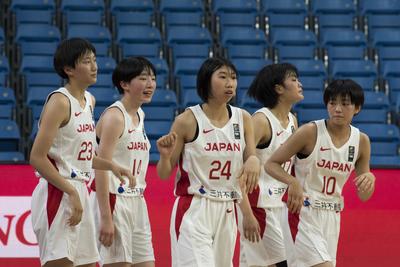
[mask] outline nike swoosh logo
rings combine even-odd
[[[282,132],[277,132],[277,136],[279,136],[285,131],[280,131]]]
[[[128,129],[128,132],[129,134],[135,131],[135,129]]]
[[[76,117],[80,115],[82,112],[75,112],[74,114]]]
[[[331,148],[328,148],[320,147],[320,151],[324,151],[331,150]]]
[[[214,130],[215,129],[211,129],[207,130],[203,129],[203,133],[206,134]]]

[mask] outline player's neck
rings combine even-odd
[[[350,127],[351,126],[347,124],[341,125],[336,125],[331,122],[328,119],[326,126],[328,132],[332,139],[333,140],[346,140],[349,138],[351,130]]]
[[[292,106],[290,105],[286,105],[282,103],[277,104],[274,108],[270,109],[271,111],[280,122],[282,125],[283,126],[287,126],[287,125],[289,121],[288,115],[290,111]]]
[[[141,105],[141,103],[137,103],[134,101],[133,101],[126,96],[125,96],[123,97],[122,97],[121,101],[124,106],[124,107],[128,114],[132,116],[136,116],[136,114]]]
[[[208,102],[203,104],[202,103],[202,107],[203,111],[210,120],[220,122],[225,122],[230,119],[229,118],[228,110],[227,109],[226,104],[220,105],[222,104],[217,104],[212,102]]]
[[[72,82],[70,80],[65,86],[65,87],[71,95],[79,101],[79,103],[81,103],[85,101],[85,95],[86,87],[78,86]]]

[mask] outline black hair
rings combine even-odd
[[[112,76],[112,80],[114,85],[118,90],[121,95],[125,92],[121,86],[121,82],[125,82],[129,83],[131,80],[140,75],[143,71],[147,70],[151,75],[151,71],[156,76],[156,71],[154,65],[150,61],[143,57],[132,57],[126,58],[119,62],[113,72]]]
[[[339,96],[343,98],[349,95],[351,103],[358,107],[362,107],[364,103],[364,95],[362,87],[354,81],[350,79],[338,79],[332,81],[326,88],[324,92],[324,96],[323,97],[325,105],[327,105],[329,101],[334,99]]]
[[[247,94],[259,102],[265,107],[271,108],[275,107],[278,103],[279,94],[276,92],[275,87],[277,85],[282,85],[287,77],[292,76],[298,77],[298,72],[297,68],[293,65],[288,63],[283,63],[279,64],[274,64],[268,65],[264,67],[259,71],[249,87]]]
[[[94,46],[87,40],[82,38],[73,38],[67,39],[62,41],[58,46],[54,55],[53,61],[53,65],[58,75],[65,79],[69,79],[68,75],[65,73],[64,68],[67,67],[75,68],[76,64],[80,58],[89,52],[93,52],[96,56],[96,50]]]
[[[232,70],[237,75],[237,71],[234,65],[227,59],[219,57],[214,58],[209,58],[203,62],[197,74],[197,92],[199,96],[203,102],[207,102],[209,98],[211,90],[211,80],[213,73],[222,67],[225,66]]]

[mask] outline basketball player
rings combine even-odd
[[[92,168],[112,170],[115,175],[121,179],[123,175],[134,179],[128,170],[121,168],[110,161],[95,157],[95,128],[93,119],[94,99],[85,89],[96,82],[97,69],[95,49],[88,41],[78,38],[64,40],[58,47],[54,56],[54,67],[57,73],[68,82],[65,86],[53,92],[48,96],[41,115],[39,129],[31,151],[30,160],[31,165],[37,170],[37,176],[41,178],[32,195],[32,224],[39,244],[41,265],[46,267],[65,266],[94,266],[99,257],[96,246],[93,215],[88,205],[88,189],[86,184],[90,179]]]
[[[287,185],[271,177],[262,170],[258,188],[248,195],[252,209],[252,214],[243,218],[242,212],[238,212],[241,247],[240,266],[287,266],[286,251],[293,247],[285,248],[284,232],[289,230],[287,207],[281,198],[286,190]],[[298,70],[291,64],[284,63],[269,65],[261,69],[253,81],[248,91],[248,95],[252,97],[264,106],[253,114],[252,118],[257,148],[256,153],[263,165],[276,149],[280,147],[297,128],[297,120],[290,111],[293,105],[304,98],[302,92],[302,86],[298,79]],[[244,238],[244,225],[249,224],[253,221],[257,221],[260,230],[261,242],[251,242],[254,240]],[[282,167],[289,173],[295,157],[291,157]],[[290,235],[287,241],[291,242]]]
[[[96,192],[92,198],[94,206],[96,225],[100,243],[100,255],[103,266],[125,267],[132,266],[149,267],[154,266],[154,254],[151,239],[152,238],[146,203],[143,194],[146,187],[145,178],[149,161],[150,142],[147,138],[144,128],[144,113],[140,106],[144,103],[149,103],[156,88],[155,69],[151,62],[142,57],[130,57],[122,60],[115,69],[112,76],[114,86],[117,88],[122,97],[120,101],[117,101],[104,111],[96,127],[96,133],[100,140],[98,151],[100,157],[117,162],[126,168],[131,169],[136,179],[136,186],[132,188],[120,184],[111,172],[95,171],[95,186],[91,186]]]
[[[323,99],[329,114],[329,119],[311,122],[299,128],[270,158],[265,165],[265,171],[273,177],[288,185],[288,208],[292,213],[296,213],[297,217],[290,221],[295,247],[297,266],[322,266],[331,267],[336,265],[336,254],[339,235],[340,221],[340,213],[343,207],[342,189],[354,168],[357,176],[354,180],[359,198],[363,201],[367,201],[373,194],[375,183],[375,177],[370,171],[369,165],[370,153],[370,142],[368,136],[351,125],[352,117],[360,112],[364,99],[363,90],[358,84],[351,80],[334,80],[325,90]],[[294,155],[297,156],[295,166],[296,178],[287,173],[282,166]]]
[[[177,117],[172,126],[170,133],[160,138],[157,142],[158,149],[160,153],[160,160],[157,165],[157,170],[160,177],[164,179],[169,177],[179,157],[179,170],[176,181],[175,191],[176,199],[172,214],[170,231],[171,235],[172,266],[188,266],[231,267],[237,231],[234,203],[242,198],[238,177],[247,182],[245,187],[251,191],[257,184],[259,169],[259,161],[255,155],[255,148],[250,114],[245,111],[228,104],[236,92],[237,85],[236,70],[232,63],[222,58],[209,58],[203,63],[198,72],[197,79],[197,92],[205,103],[190,107]]]

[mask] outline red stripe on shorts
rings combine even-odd
[[[260,228],[260,234],[261,238],[263,237],[266,227],[266,212],[264,208],[262,208],[252,207],[252,210],[253,214],[256,218],[259,224]]]
[[[48,191],[46,207],[47,211],[48,227],[50,229],[52,223],[56,215],[61,202],[62,197],[64,192],[60,190],[50,183],[48,181],[47,186]],[[57,170],[58,172],[58,169],[54,159],[53,159],[49,156],[47,156],[49,160],[52,164]]]
[[[295,241],[298,230],[299,218],[299,214],[295,213],[290,213],[292,212],[288,211],[288,219],[291,233],[293,241]]]

